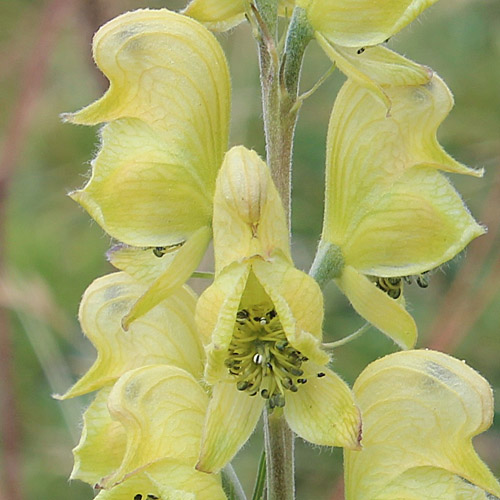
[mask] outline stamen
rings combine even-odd
[[[385,292],[393,299],[397,299],[402,295],[403,281],[408,284],[411,285],[415,279],[418,286],[422,288],[427,288],[429,284],[428,271],[421,274],[399,277],[372,277],[372,279],[378,288]]]
[[[247,392],[251,396],[259,395],[267,401],[270,408],[284,407],[286,391],[297,392],[300,386],[307,382],[301,365],[309,359],[289,344],[275,309],[271,308],[267,311],[260,305],[239,310],[236,314],[234,331],[228,351],[228,355],[224,363],[230,375],[235,377],[236,386],[238,390]]]

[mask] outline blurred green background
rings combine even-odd
[[[142,7],[182,8],[182,1],[96,0],[1,0],[0,5],[0,109],[1,151],[0,176],[1,266],[0,297],[1,325],[0,378],[2,426],[0,468],[3,473],[0,497],[15,499],[92,499],[92,490],[87,484],[67,481],[72,465],[71,449],[79,439],[81,410],[89,403],[85,398],[59,403],[50,394],[63,392],[92,362],[96,353],[81,333],[76,317],[79,300],[86,287],[95,278],[112,270],[103,256],[111,241],[65,193],[84,184],[96,145],[96,129],[61,124],[59,113],[76,110],[101,95],[107,84],[91,62],[91,35],[101,23],[124,11]],[[429,65],[442,76],[454,93],[457,105],[440,129],[440,141],[453,156],[470,166],[487,168],[483,180],[454,176],[452,180],[475,216],[489,227],[489,233],[471,244],[468,250],[433,275],[427,291],[408,287],[407,300],[420,328],[419,347],[436,347],[465,360],[488,379],[500,398],[500,262],[499,258],[500,190],[500,4],[498,0],[442,0],[389,42],[390,46],[414,60]],[[302,107],[296,138],[293,202],[293,253],[299,268],[309,269],[321,228],[326,126],[334,97],[344,78],[337,72]],[[264,154],[255,45],[246,26],[220,36],[231,67],[233,83],[232,144],[242,143]],[[297,486],[299,499],[333,500],[342,498],[341,451],[312,447],[299,441],[297,445]],[[381,333],[371,330],[360,339],[336,351],[335,368],[350,384],[369,362],[396,349]],[[325,334],[328,340],[341,338],[363,324],[341,294],[331,284],[327,287]],[[496,425],[474,440],[477,448],[496,475],[500,475],[500,419],[496,403]],[[250,488],[262,440],[258,431],[234,462],[246,487]],[[307,90],[330,65],[314,42],[307,50],[302,89]]]

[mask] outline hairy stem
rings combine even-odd
[[[256,0],[255,10],[255,21],[259,28],[257,37],[259,48],[260,76],[262,92],[264,129],[265,133],[267,162],[271,170],[274,182],[280,194],[290,229],[291,211],[291,182],[293,141],[299,106],[297,106],[300,75],[304,51],[311,38],[311,32],[304,22],[300,9],[296,9],[288,28],[284,53],[279,54],[278,43],[277,0]],[[294,473],[294,435],[288,426],[282,412],[276,409],[271,413],[265,412],[264,420],[267,479],[267,500],[293,500],[295,496]]]
[[[266,410],[264,413],[264,425],[266,456],[267,482],[267,496],[268,500],[291,500],[295,498],[294,470],[294,436],[285,419],[282,411],[274,410],[271,414]]]

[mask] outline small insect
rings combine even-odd
[[[363,47],[362,47],[358,49],[357,52],[358,55],[362,54],[366,49]]]

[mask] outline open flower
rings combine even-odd
[[[484,233],[484,228],[475,222],[458,194],[440,170],[479,176],[483,173],[465,167],[446,154],[436,140],[436,130],[454,104],[451,94],[440,77],[434,76],[427,85],[385,88],[392,102],[391,116],[387,116],[386,107],[366,88],[351,80],[346,82],[339,93],[331,116],[328,133],[325,216],[320,253],[329,254],[334,262],[336,282],[349,299],[358,313],[405,348],[413,347],[417,334],[415,323],[404,307],[402,291],[403,277],[422,274],[453,258],[474,238]]]
[[[414,85],[427,83],[433,74],[429,69],[413,62],[379,44],[388,39],[415,19],[422,11],[438,0],[296,0],[297,7],[304,10],[305,18],[314,31],[314,36],[325,52],[339,68],[350,78],[365,86],[370,87],[390,108],[390,98],[383,87],[388,84],[403,85]]]
[[[110,87],[103,97],[75,114],[64,116],[73,123],[91,125],[108,122],[101,130],[101,149],[93,163],[92,176],[84,188],[71,194],[109,234],[128,247],[111,253],[110,262],[151,286],[149,290],[138,302],[127,319],[127,324],[157,304],[189,277],[203,256],[211,235],[212,202],[216,176],[227,148],[230,100],[230,83],[227,65],[222,49],[211,33],[199,23],[187,17],[165,10],[140,10],[121,15],[104,25],[94,37],[93,50],[95,62],[110,81]]]
[[[214,202],[214,248],[216,264],[216,280],[201,296],[197,304],[196,317],[198,328],[208,344],[205,378],[214,387],[205,423],[201,453],[197,468],[208,472],[217,471],[231,459],[252,433],[266,403],[277,412],[283,411],[292,430],[305,439],[317,444],[358,448],[360,436],[360,417],[348,386],[327,367],[328,357],[320,348],[323,307],[321,291],[313,279],[295,268],[291,260],[285,216],[281,202],[266,165],[254,152],[238,146],[227,153],[218,177]]]
[[[363,450],[356,452],[345,450],[345,478],[346,500],[361,500],[367,498],[375,500],[454,500],[458,499],[485,500],[490,497],[488,493],[500,498],[500,485],[476,453],[472,445],[472,438],[490,427],[493,417],[493,401],[491,388],[485,379],[463,362],[439,352],[423,350],[399,352],[389,355],[368,365],[355,382],[353,389],[363,415]]]
[[[127,372],[119,378],[114,386],[102,389],[84,415],[84,426],[80,443],[74,450],[75,464],[71,477],[87,482],[99,490],[98,500],[127,500],[134,499],[149,500],[163,498],[217,500],[224,500],[226,497],[222,489],[220,476],[201,473],[194,468],[199,451],[202,427],[208,403],[208,396],[193,376],[185,370],[170,365],[148,365]]]
[[[97,397],[85,412],[82,438],[74,451],[75,463],[71,477],[82,480],[103,490],[97,497],[102,500],[174,498],[172,491],[177,492],[175,498],[203,498],[207,500],[225,499],[218,476],[210,477],[195,470],[201,439],[201,431],[208,404],[208,396],[198,382],[203,373],[204,355],[202,344],[194,323],[195,295],[187,286],[179,287],[165,300],[132,324],[129,331],[124,331],[121,323],[123,315],[148,287],[126,273],[118,272],[95,280],[86,291],[81,303],[79,317],[83,330],[97,349],[97,360],[88,371],[61,399],[65,399],[98,390]]]

